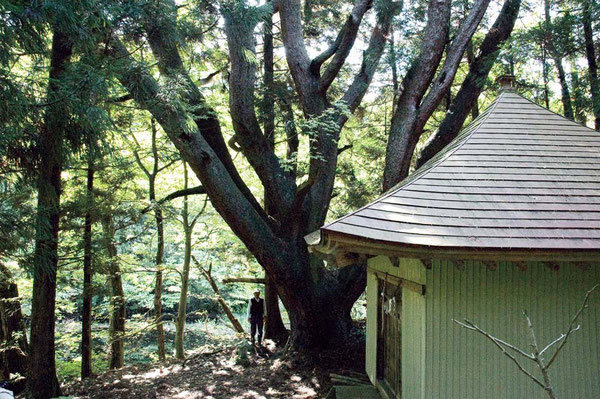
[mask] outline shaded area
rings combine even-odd
[[[363,334],[359,334],[352,338],[346,348],[334,351],[315,352],[303,357],[285,357],[283,347],[277,347],[273,341],[267,340],[264,349],[259,353],[249,351],[249,364],[246,368],[235,363],[239,347],[229,341],[222,347],[205,346],[193,353],[184,361],[173,361],[162,367],[157,364],[145,366],[129,366],[122,369],[108,372],[95,378],[91,378],[65,387],[66,394],[83,398],[183,398],[187,399],[198,398],[316,398],[325,397],[332,387],[329,373],[361,372],[364,367],[364,345]]]

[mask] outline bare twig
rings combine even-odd
[[[582,304],[572,319],[568,327],[567,331],[546,345],[540,352],[533,324],[527,313],[523,311],[524,316],[525,316],[530,334],[531,344],[533,350],[532,354],[527,353],[519,348],[493,336],[468,320],[461,322],[453,320],[457,324],[469,330],[475,331],[483,335],[491,341],[508,357],[514,362],[521,372],[522,372],[538,385],[543,388],[551,399],[555,399],[556,395],[551,383],[550,376],[548,370],[567,341],[570,334],[580,329],[580,325],[576,325],[577,321],[581,316],[588,303],[591,294],[600,284],[597,284],[588,291],[585,296]],[[506,350],[506,348],[510,349],[520,355],[535,362],[541,373],[543,378],[543,382],[523,367],[516,357]],[[544,360],[543,354],[558,343],[559,345],[547,364]]]
[[[515,346],[508,343],[498,338],[491,335],[473,323],[467,320],[463,323],[456,320],[452,320],[456,323],[460,325],[465,328],[478,332],[490,339],[500,344],[505,346],[510,349],[531,360],[535,360],[534,359],[533,355],[529,354]]]
[[[510,353],[504,348],[500,342],[504,342],[494,337],[467,320],[466,319],[464,324],[456,320],[452,320],[456,323],[460,325],[465,328],[478,332],[483,335],[487,338],[491,340],[502,352],[514,362],[521,372],[525,374],[537,384],[541,387],[545,389],[546,388],[542,381],[541,381],[524,368],[514,355]],[[518,349],[518,353],[523,354],[525,353]],[[530,358],[530,355],[524,354],[529,358]],[[515,346],[510,349],[516,348]]]
[[[591,294],[600,284],[597,284],[589,290],[586,294],[583,301],[582,305],[577,312],[571,321],[568,330],[566,334],[564,334],[564,338],[556,350],[553,356],[551,357],[546,366],[546,369],[550,367],[550,366],[554,361],[559,353],[566,343],[570,334],[575,331],[580,327],[575,328],[573,327],[578,319],[581,315],[583,311],[587,306],[588,301]]]

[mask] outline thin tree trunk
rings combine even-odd
[[[1,368],[3,381],[10,381],[12,387],[16,394],[23,390],[25,381],[25,377],[27,370],[27,355],[28,349],[25,324],[22,313],[20,304],[17,284],[15,283],[9,270],[4,264],[0,263],[0,338],[2,346],[1,359],[2,363]],[[11,374],[17,374],[22,377],[15,381],[11,380]]]
[[[107,267],[109,275],[111,298],[110,296],[109,319],[109,332],[110,350],[108,356],[110,369],[115,369],[123,367],[124,363],[124,341],[126,314],[125,299],[120,268],[118,258],[117,248],[115,242],[115,230],[112,212],[110,211],[103,215],[102,219],[102,223],[104,235],[104,244],[106,248],[108,256],[108,260]]]
[[[587,119],[585,111],[586,109],[586,99],[584,95],[585,90],[582,84],[576,64],[574,59],[570,59],[571,69],[571,73],[570,73],[572,84],[572,92],[574,113],[575,121],[585,125],[587,124]]]
[[[574,119],[573,109],[567,80],[562,62],[562,58],[558,53],[553,45],[554,35],[550,12],[550,0],[544,0],[545,14],[545,18],[546,40],[549,51],[555,65],[561,86],[561,100],[563,104],[564,116],[572,120]]]
[[[192,256],[192,258],[198,268],[209,283],[215,294],[217,300],[219,304],[232,324],[234,330],[238,333],[243,334],[244,332],[243,328],[229,307],[220,294],[218,287],[211,274],[212,270],[212,266],[211,264],[207,270]]]
[[[157,229],[157,247],[155,259],[156,272],[155,275],[154,300],[154,313],[157,332],[158,356],[160,361],[163,362],[166,360],[164,329],[162,322],[162,290],[163,272],[162,272],[164,253],[164,230],[162,209],[156,207],[155,212],[155,218]],[[155,202],[155,191],[154,178],[150,184],[151,196],[151,201]]]
[[[60,396],[61,392],[56,374],[55,355],[55,319],[56,279],[58,263],[58,237],[60,213],[61,175],[62,168],[63,150],[62,143],[66,128],[65,113],[59,100],[59,82],[63,75],[72,55],[72,44],[64,34],[55,29],[53,36],[47,102],[54,105],[47,106],[44,124],[40,137],[40,162],[39,173],[36,235],[34,256],[33,291],[31,315],[31,333],[30,364],[27,384],[28,396],[37,399],[47,399]]]
[[[184,233],[184,237],[185,243],[183,268],[181,276],[181,285],[180,296],[178,306],[178,312],[176,320],[175,346],[176,356],[177,359],[185,359],[184,342],[184,337],[186,317],[187,294],[188,292],[191,255],[192,246],[191,243],[192,239],[193,225],[189,219],[188,196],[186,195],[183,200],[183,207],[182,214]],[[188,171],[186,163],[184,161],[184,188],[188,189]]]
[[[550,108],[549,97],[550,99],[549,86],[549,75],[547,57],[548,52],[545,44],[542,53],[542,73],[544,89],[544,100],[545,106],[548,110]]]
[[[598,69],[593,38],[592,11],[592,0],[584,0],[583,12],[583,16],[582,20],[583,24],[586,56],[589,72],[590,92],[592,97],[592,101],[595,129],[600,131],[600,81],[598,75]]]
[[[166,358],[164,330],[162,322],[162,292],[163,272],[162,272],[164,257],[164,220],[161,207],[156,206],[155,211],[155,218],[157,230],[157,246],[155,260],[156,271],[155,276],[154,299],[154,313],[157,332],[157,340],[159,361],[164,362]],[[155,181],[159,171],[159,158],[157,146],[157,131],[154,119],[151,122],[152,137],[153,169],[149,177],[149,199],[152,204],[156,203]]]
[[[84,268],[83,297],[81,353],[82,357],[81,370],[81,380],[92,375],[92,335],[91,331],[92,315],[92,299],[93,295],[92,288],[92,277],[93,273],[92,266],[92,216],[93,200],[94,172],[92,149],[89,149],[88,160],[87,179],[86,207],[83,240],[84,242]]]

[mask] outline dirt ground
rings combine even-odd
[[[247,366],[239,365],[239,346],[231,345],[220,348],[202,348],[194,353],[190,353],[185,361],[175,361],[162,365],[150,365],[142,367],[129,366],[117,371],[113,371],[79,382],[64,387],[64,394],[79,398],[172,399],[194,399],[198,398],[215,399],[230,399],[296,398],[300,399],[323,398],[331,389],[330,373],[342,374],[364,371],[364,343],[357,340],[343,349],[313,353],[302,358],[295,356],[284,356],[282,347],[278,347],[271,341],[267,341],[263,349],[259,351],[249,349]]]

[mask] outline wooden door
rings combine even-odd
[[[378,332],[377,377],[381,385],[387,392],[389,397],[401,399],[401,329],[402,307],[402,291],[401,286],[379,278],[378,307]]]

